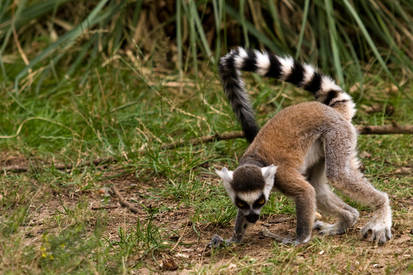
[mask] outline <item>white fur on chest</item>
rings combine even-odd
[[[300,172],[304,175],[307,170],[307,169],[318,163],[320,159],[324,157],[324,150],[321,141],[316,141],[310,148],[305,156],[304,161],[300,168]]]

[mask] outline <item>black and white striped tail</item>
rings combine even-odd
[[[354,102],[352,100],[351,96],[344,91],[331,78],[320,73],[313,66],[306,64],[302,64],[288,56],[281,57],[264,51],[252,50],[246,50],[240,47],[231,51],[220,59],[219,68],[220,75],[224,86],[224,90],[241,125],[247,140],[251,142],[253,140],[259,129],[241,77],[240,71],[245,71],[254,72],[262,76],[274,78],[282,80],[303,88],[313,94],[317,100],[339,111],[346,119],[351,120],[356,111]]]

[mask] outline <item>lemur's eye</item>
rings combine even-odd
[[[259,208],[263,207],[264,203],[265,205],[266,200],[264,196],[262,196],[254,202],[253,207],[255,208]]]
[[[237,202],[237,206],[240,208],[243,208],[247,205],[245,203],[241,202]]]
[[[240,199],[236,198],[235,200],[235,204],[238,208],[243,209],[248,209],[250,208],[249,204],[246,204],[248,203]]]

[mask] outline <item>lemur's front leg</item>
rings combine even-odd
[[[216,247],[225,246],[229,245],[233,243],[239,243],[241,242],[247,228],[250,223],[246,220],[245,216],[242,214],[241,210],[238,210],[238,212],[235,223],[234,232],[231,238],[226,240],[225,240],[221,237],[218,235],[214,235],[211,240],[209,244],[210,247]]]
[[[296,217],[297,221],[296,228],[296,238],[294,239],[285,238],[265,230],[261,233],[266,237],[269,237],[284,244],[290,244],[297,245],[308,242],[311,237],[312,229],[315,216],[316,207],[315,190],[297,170],[283,168],[285,169],[278,169],[278,183],[277,187],[290,197],[294,198],[296,206]]]

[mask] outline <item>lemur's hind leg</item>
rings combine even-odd
[[[338,218],[338,220],[335,224],[331,224],[320,221],[316,221],[313,227],[315,229],[319,229],[321,234],[332,235],[342,234],[346,232],[347,228],[355,224],[359,216],[358,211],[344,202],[335,194],[331,190],[327,183],[327,180],[325,172],[325,162],[322,160],[310,169],[308,179],[315,189],[316,193],[317,207],[322,214],[334,216]]]
[[[333,186],[341,191],[352,199],[357,201],[365,205],[372,207],[375,211],[373,218],[366,224],[362,230],[363,237],[366,237],[371,230],[372,236],[372,240],[382,244],[391,238],[391,232],[392,218],[388,195],[374,188],[359,170],[356,164],[358,162],[356,156],[356,134],[352,125],[348,124],[348,131],[343,131],[344,125],[340,125],[341,130],[332,129],[324,135],[324,144],[326,167],[326,175],[328,180]]]

